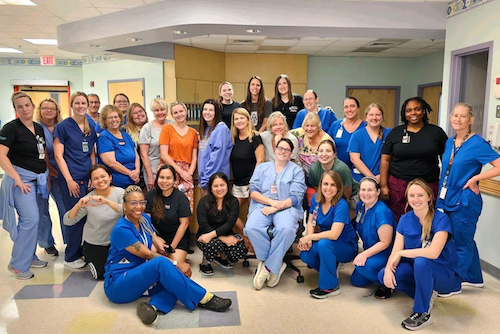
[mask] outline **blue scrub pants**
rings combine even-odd
[[[264,261],[266,267],[276,275],[278,275],[283,262],[284,256],[293,243],[297,232],[297,219],[291,213],[290,209],[283,210],[269,216],[265,216],[259,209],[255,209],[249,214],[244,231],[245,235],[248,236],[254,249],[256,256],[258,260]],[[273,236],[271,240],[267,231],[270,225],[274,225]]]
[[[453,235],[458,254],[460,275],[464,281],[474,283],[483,283],[483,278],[480,263],[479,253],[474,238],[477,224],[482,208],[482,200],[480,196],[473,196],[469,196],[469,205],[465,207],[460,205],[457,211],[447,211],[446,213],[449,217],[451,221],[453,230]]]
[[[64,225],[63,229],[64,229],[66,236],[66,242],[67,246],[65,252],[65,262],[72,262],[82,257],[82,241],[83,227],[86,220],[86,217],[85,217],[74,225],[70,226]],[[69,208],[70,209],[74,207],[81,197],[83,197],[87,194],[87,180],[80,181],[76,180],[80,187],[80,197],[77,198],[70,196],[68,188],[67,183],[61,175],[60,182],[61,192],[63,195],[63,200],[65,208]]]
[[[319,272],[319,278],[318,287],[321,289],[332,289],[338,286],[339,283],[336,271],[337,269],[337,262],[347,263],[353,260],[357,253],[357,244],[354,242],[348,243],[338,240],[322,239],[316,242],[313,242],[311,249],[300,253],[301,260],[311,267]]]
[[[37,185],[35,181],[23,183],[31,185],[31,192],[23,194],[19,187],[14,187],[13,191],[14,201],[14,206],[18,215],[18,236],[13,245],[12,253],[12,257],[10,262],[10,266],[23,272],[29,271],[30,265],[32,261],[37,259],[35,254],[37,245],[38,227],[40,216],[39,206],[43,206],[43,202],[47,199],[43,199],[41,194],[37,194]]]
[[[54,241],[52,233],[52,223],[49,212],[49,204],[47,199],[47,203],[44,206],[40,208],[40,213],[41,215],[38,230],[38,243],[40,247],[44,248],[48,248],[54,245]],[[66,243],[65,231],[63,221],[63,217],[66,212],[61,191],[60,183],[59,178],[51,176],[51,190],[50,194],[55,202],[58,210],[62,234],[63,238],[63,242]]]
[[[395,289],[404,293],[414,299],[414,303],[413,312],[421,313],[430,312],[429,305],[433,290],[439,293],[448,293],[461,290],[461,279],[458,274],[433,260],[421,257],[419,257],[413,260],[402,259],[396,269],[395,276],[397,285]],[[378,274],[379,281],[383,284],[383,280],[385,269],[384,267]]]
[[[122,274],[118,277],[110,276],[105,282],[104,288],[106,295],[112,302],[119,303],[129,303],[134,301],[141,297],[153,284],[157,284],[148,292],[152,297],[149,302],[162,312],[167,313],[173,309],[178,300],[191,310],[193,310],[206,294],[206,290],[187,277],[179,270],[165,257],[156,257]]]
[[[369,285],[373,283],[379,284],[378,274],[380,270],[386,266],[389,254],[385,253],[380,253],[375,255],[368,258],[364,266],[356,266],[351,276],[351,284],[356,287],[364,287]]]

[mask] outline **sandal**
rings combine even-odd
[[[200,264],[200,270],[202,274],[202,275],[206,276],[210,276],[214,274],[212,266],[209,264],[203,265],[205,264]]]

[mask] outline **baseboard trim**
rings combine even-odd
[[[480,260],[482,270],[492,276],[498,280],[500,280],[500,268],[498,268],[491,264],[483,260]]]

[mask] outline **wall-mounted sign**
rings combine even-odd
[[[54,66],[56,65],[56,61],[54,56],[42,56],[40,57],[41,65],[44,66]]]

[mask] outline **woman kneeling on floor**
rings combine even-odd
[[[255,289],[260,291],[266,282],[269,288],[277,285],[282,274],[286,270],[286,265],[283,261],[283,257],[294,241],[298,227],[297,222],[303,218],[302,200],[306,189],[303,170],[290,160],[294,146],[288,138],[281,138],[276,145],[276,157],[275,161],[263,163],[257,166],[250,181],[250,194],[251,200],[247,222],[244,231],[249,238],[254,249],[257,259],[260,260],[253,282]],[[268,233],[270,226],[274,227],[272,240]]]
[[[137,307],[137,314],[144,324],[149,324],[155,321],[158,312],[167,313],[172,310],[178,299],[192,311],[196,306],[214,311],[225,311],[231,306],[231,300],[218,297],[210,293],[190,279],[191,271],[189,264],[172,261],[158,253],[158,250],[163,250],[166,246],[165,242],[156,235],[150,219],[144,212],[146,202],[141,189],[134,185],[127,188],[123,196],[123,207],[125,214],[117,223],[111,234],[110,240],[111,246],[106,266],[104,288],[106,295],[113,303],[128,303],[136,300],[142,296],[148,295],[152,296],[149,302],[140,302]]]
[[[433,192],[429,185],[421,179],[416,179],[408,183],[406,194],[407,201],[413,210],[403,215],[399,222],[392,252],[386,266],[379,273],[378,278],[387,288],[399,290],[414,299],[413,314],[402,322],[403,327],[410,330],[418,330],[432,323],[430,311],[436,296],[443,297],[448,297],[461,292],[461,279],[459,275],[458,257],[452,233],[452,226],[447,215],[439,211],[434,211],[433,200]]]
[[[238,201],[229,191],[229,182],[225,173],[217,172],[209,178],[207,190],[208,194],[200,199],[197,209],[197,216],[199,227],[197,235],[197,245],[203,253],[203,261],[200,265],[200,270],[202,274],[208,276],[213,275],[213,269],[210,263],[214,262],[223,268],[227,269],[231,269],[235,263],[247,253],[247,249],[244,245],[242,235],[233,233],[233,228],[239,215],[239,205]]]
[[[312,297],[319,299],[340,294],[338,272],[340,263],[346,263],[352,261],[356,255],[358,250],[356,233],[349,217],[349,207],[345,198],[342,180],[339,174],[329,169],[321,178],[317,191],[313,196],[311,200],[310,213],[307,225],[307,235],[299,240],[298,248],[301,252],[300,257],[306,264],[319,272],[318,288],[309,291]]]

